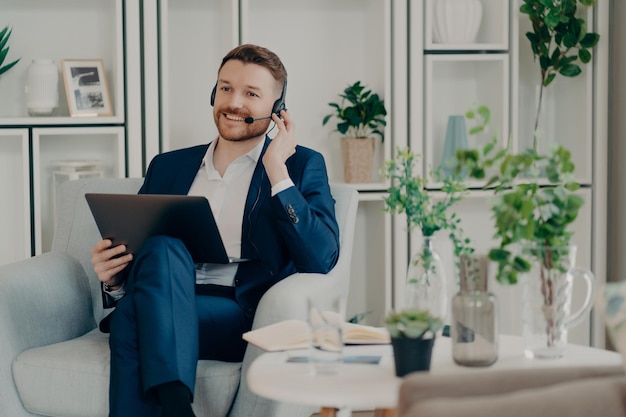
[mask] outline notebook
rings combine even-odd
[[[245,260],[237,258],[229,258],[220,235],[217,225],[208,201],[205,197],[180,195],[126,194],[85,193],[85,197],[103,239],[111,239],[114,245],[125,244],[128,252],[136,254],[149,236],[164,235],[180,239],[186,246],[194,262],[226,264]]]

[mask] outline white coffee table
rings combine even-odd
[[[307,350],[298,350],[282,352],[264,353],[253,362],[246,376],[248,385],[253,392],[260,396],[278,401],[320,407],[322,417],[333,417],[338,409],[359,410],[375,410],[375,417],[390,417],[395,415],[399,387],[402,380],[395,375],[391,345],[377,346],[348,346],[345,350],[345,355],[382,355],[379,365],[357,364],[344,364],[337,375],[311,375],[308,363],[287,363],[289,356],[306,356]],[[430,373],[447,373],[488,372],[493,370],[579,366],[612,366],[622,364],[622,356],[615,352],[578,345],[568,345],[564,357],[559,359],[529,359],[524,356],[522,338],[515,336],[500,336],[499,357],[496,363],[489,367],[473,368],[456,365],[452,359],[450,338],[440,336],[435,343]]]

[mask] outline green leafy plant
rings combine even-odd
[[[590,49],[594,47],[599,41],[599,34],[592,32],[587,32],[585,19],[576,16],[578,4],[587,7],[593,6],[596,0],[524,0],[520,7],[520,12],[528,16],[532,24],[532,32],[527,32],[526,36],[530,42],[531,49],[535,60],[539,62],[541,81],[534,128],[533,149],[537,149],[537,133],[544,88],[550,85],[558,74],[568,77],[576,77],[583,71],[577,61],[583,64],[589,63],[592,57]]]
[[[358,81],[347,87],[340,96],[343,100],[339,103],[327,103],[335,110],[324,117],[322,124],[326,125],[331,118],[334,117],[339,120],[336,130],[346,136],[358,138],[365,138],[375,134],[380,136],[381,140],[384,140],[384,133],[382,129],[386,126],[386,122],[385,117],[387,113],[383,100],[375,92],[374,94]]]
[[[1,75],[9,70],[13,67],[19,62],[21,58],[14,61],[5,65],[3,65],[10,48],[7,44],[11,34],[13,30],[6,26],[0,32],[0,75]]]
[[[433,337],[438,330],[442,328],[443,322],[439,318],[432,315],[426,310],[414,309],[408,309],[398,312],[392,312],[385,318],[385,325],[391,337],[396,338],[421,339],[427,337]]]
[[[457,172],[464,170],[473,178],[486,181],[485,188],[493,188],[495,196],[492,212],[496,230],[495,237],[499,242],[499,247],[491,249],[488,255],[490,259],[498,264],[497,280],[505,285],[517,283],[518,273],[528,272],[531,268],[531,260],[539,260],[546,270],[565,269],[563,252],[549,248],[560,248],[569,245],[572,234],[569,228],[575,220],[584,201],[576,192],[580,185],[574,181],[574,167],[570,151],[560,145],[553,147],[547,155],[542,155],[532,148],[516,154],[506,149],[497,150],[495,138],[481,149],[457,150]],[[479,106],[480,111],[471,110],[466,113],[466,119],[478,121],[474,132],[486,132],[490,111],[484,106]],[[487,179],[487,173],[494,171],[493,175]],[[522,250],[513,251],[514,245]]]
[[[384,197],[385,210],[392,213],[405,213],[408,231],[418,228],[424,237],[431,237],[440,230],[446,230],[450,232],[449,236],[454,245],[456,255],[469,251],[469,239],[464,238],[457,214],[449,209],[460,199],[467,190],[461,175],[444,176],[439,168],[430,172],[431,179],[442,184],[440,189],[444,196],[443,198],[435,198],[431,190],[427,189],[428,179],[417,174],[417,164],[419,156],[407,148],[402,149],[397,148],[395,160],[385,161],[382,174],[385,179],[391,180],[391,184],[388,190],[388,196]],[[431,256],[429,248],[424,246],[423,260],[427,271]]]

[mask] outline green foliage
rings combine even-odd
[[[558,74],[568,77],[576,77],[583,71],[577,61],[583,64],[590,63],[592,56],[590,51],[599,41],[599,34],[592,32],[587,32],[585,19],[576,16],[578,3],[586,8],[594,5],[595,0],[524,0],[520,8],[520,12],[528,15],[531,22],[533,31],[526,33],[535,60],[539,62],[541,77],[541,84],[534,131],[537,132],[543,89],[551,84]],[[535,135],[533,149],[537,148],[536,137]]]
[[[13,30],[6,26],[0,32],[0,75],[6,72],[14,66],[19,62],[21,58],[14,61],[3,66],[5,60],[10,48],[7,44],[11,34]]]
[[[444,198],[435,198],[427,188],[428,180],[417,173],[418,156],[408,148],[401,149],[397,148],[395,160],[385,161],[382,173],[384,178],[391,180],[391,184],[388,190],[388,196],[384,198],[385,210],[392,213],[402,213],[406,214],[407,227],[409,231],[418,227],[424,237],[430,237],[440,230],[448,230],[457,255],[465,251],[469,251],[469,239],[463,237],[459,219],[455,212],[450,211],[451,206],[461,199],[467,189],[461,175],[443,176],[440,169],[431,171],[430,177],[437,182],[441,182],[441,190],[444,194]],[[429,253],[425,251],[422,259],[427,263]]]
[[[486,180],[485,188],[493,188],[495,192],[495,201],[492,207],[492,211],[496,229],[495,238],[499,240],[499,247],[491,250],[488,255],[490,259],[498,264],[498,282],[512,284],[517,283],[517,273],[530,271],[531,259],[539,259],[546,269],[561,268],[561,252],[549,248],[558,248],[569,245],[572,233],[568,228],[574,222],[584,201],[575,191],[579,189],[579,184],[574,181],[574,167],[570,151],[560,145],[555,147],[546,155],[539,155],[535,149],[528,149],[515,155],[506,150],[496,151],[496,139],[481,149],[458,150],[456,172],[466,171],[473,178],[485,180],[488,172],[494,174]],[[483,105],[482,113],[474,112],[466,114],[467,119],[472,119],[478,115],[478,131],[485,131],[487,127],[483,114],[486,109]],[[510,248],[515,245],[521,246],[521,252],[516,253]]]
[[[384,133],[382,129],[386,124],[385,117],[387,114],[383,99],[382,101],[378,94],[374,94],[358,81],[352,85],[348,86],[340,96],[342,100],[340,104],[332,102],[327,104],[334,109],[333,113],[326,115],[323,120],[322,124],[326,125],[333,116],[339,120],[336,130],[344,135],[358,138],[363,137],[367,137],[373,134],[379,135],[384,141]]]
[[[428,310],[411,309],[407,309],[399,312],[392,312],[386,317],[385,321],[386,327],[392,338],[401,338],[420,339],[431,334],[433,335],[444,325],[440,319],[429,314]]]

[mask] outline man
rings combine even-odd
[[[195,264],[180,240],[162,236],[149,239],[138,253],[119,256],[127,250],[124,245],[113,247],[110,240],[99,241],[92,250],[92,263],[104,290],[105,306],[117,306],[110,318],[111,377],[110,386],[110,416],[194,416],[191,407],[198,358],[241,362],[246,345],[240,336],[250,328],[259,299],[270,286],[295,272],[327,272],[335,265],[339,252],[338,230],[323,157],[317,152],[296,145],[293,122],[284,107],[287,74],[279,58],[266,48],[244,44],[229,52],[223,59],[211,100],[219,137],[209,144],[170,152],[155,157],[149,167],[140,193],[204,195],[208,198],[229,256],[250,259],[244,263],[224,265]],[[272,122],[279,131],[272,141],[265,135]]]

